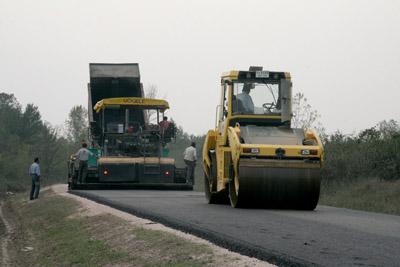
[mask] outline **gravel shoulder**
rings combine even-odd
[[[104,215],[110,214],[128,222],[135,227],[168,233],[194,244],[205,246],[211,251],[213,256],[211,260],[207,265],[214,266],[228,267],[233,266],[253,266],[257,267],[270,266],[276,266],[263,261],[242,255],[217,246],[208,241],[192,235],[170,228],[158,223],[145,219],[140,218],[131,214],[112,208],[78,196],[67,193],[67,189],[65,185],[54,185],[52,188],[56,193],[64,197],[71,198],[78,201],[81,205],[81,215],[89,216]]]

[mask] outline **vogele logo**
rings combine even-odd
[[[144,103],[144,100],[142,99],[137,99],[125,98],[123,101],[123,102],[128,103],[140,104]]]

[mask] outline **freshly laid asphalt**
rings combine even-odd
[[[315,211],[272,210],[254,209],[235,209],[227,205],[210,205],[206,203],[203,193],[187,191],[124,190],[74,190],[73,193],[125,211],[201,237],[219,245],[242,254],[258,258],[280,266],[308,266],[312,265],[331,266],[400,266],[400,216],[396,216],[323,206],[318,206]]]

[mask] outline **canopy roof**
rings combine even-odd
[[[95,112],[99,112],[103,109],[107,107],[134,107],[142,109],[158,109],[162,110],[169,109],[169,105],[167,101],[158,99],[154,99],[134,97],[126,97],[122,98],[109,98],[98,101],[94,107]]]
[[[233,70],[228,72],[224,72],[221,76],[222,81],[223,80],[244,80],[249,79],[256,80],[260,79],[265,80],[277,80],[284,79],[291,80],[290,73],[286,72],[281,72],[265,71],[261,70],[253,71],[243,71]]]

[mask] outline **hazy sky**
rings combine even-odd
[[[189,133],[202,134],[215,125],[215,109],[219,96],[219,77],[222,72],[233,69],[248,69],[248,65],[261,65],[267,70],[291,71],[295,92],[300,91],[304,93],[313,107],[318,110],[322,117],[321,121],[329,132],[339,129],[347,133],[373,126],[378,122],[385,119],[400,120],[400,1],[329,0],[301,1],[204,1],[98,1],[53,1],[37,1],[0,0],[0,91],[14,94],[22,104],[31,103],[38,105],[44,119],[54,124],[62,124],[72,106],[87,103],[86,85],[89,79],[88,62],[139,62],[144,87],[153,84],[157,86],[161,97],[166,97],[172,108],[169,115]]]

